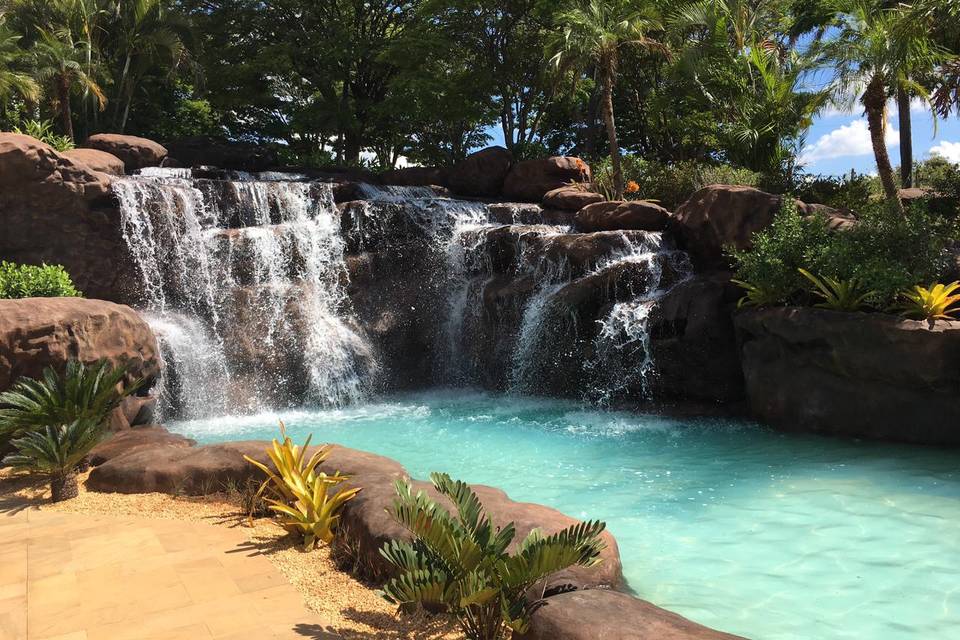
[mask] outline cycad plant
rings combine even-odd
[[[431,477],[434,487],[455,505],[455,517],[421,492],[414,494],[409,483],[401,479],[396,482],[397,497],[389,513],[413,534],[413,542],[391,541],[381,549],[381,555],[400,572],[383,587],[384,597],[405,613],[422,606],[432,611],[442,610],[454,615],[468,640],[501,640],[509,632],[524,633],[528,629],[532,613],[544,603],[542,599],[528,597],[528,591],[551,574],[574,565],[589,567],[599,563],[604,544],[599,537],[606,525],[601,522],[583,522],[547,537],[534,529],[511,554],[507,551],[516,534],[513,522],[497,529],[485,513],[479,499],[466,483],[452,480],[447,474],[433,473]]]
[[[21,378],[7,391],[0,394],[0,442],[51,426],[67,425],[79,421],[89,422],[99,427],[105,424],[110,414],[124,398],[134,392],[143,383],[142,379],[123,385],[126,370],[123,366],[114,368],[105,359],[89,366],[72,359],[67,364],[62,375],[52,367],[46,367],[40,380]]]
[[[5,456],[2,462],[16,470],[48,475],[53,503],[78,496],[78,490],[76,469],[78,465],[101,439],[103,434],[102,424],[88,419],[80,419],[64,425],[48,426],[38,431],[31,431],[11,442],[15,452]]]

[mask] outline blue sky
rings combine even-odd
[[[866,121],[861,108],[857,105],[847,112],[832,107],[817,118],[807,134],[802,156],[806,168],[810,173],[830,175],[847,174],[852,168],[858,172],[875,174],[876,169]],[[914,159],[921,160],[928,158],[932,153],[936,153],[956,163],[960,163],[960,118],[938,119],[936,127],[928,107],[919,100],[915,100],[912,109]],[[899,165],[899,124],[895,105],[891,103],[887,140],[891,161],[895,166]],[[493,127],[487,131],[493,137],[491,144],[503,145],[503,135],[500,127]]]

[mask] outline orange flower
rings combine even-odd
[[[579,158],[575,158],[575,164],[576,168],[582,173],[587,172],[588,168],[585,162]]]
[[[639,184],[635,181],[629,180],[626,186],[626,192],[631,194],[639,192],[640,188]]]

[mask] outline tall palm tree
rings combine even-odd
[[[115,75],[116,83],[113,120],[119,131],[123,131],[129,116],[132,101],[139,81],[147,71],[158,66],[174,70],[184,61],[187,51],[184,41],[185,25],[177,16],[166,10],[164,0],[130,0],[124,3],[118,3],[111,28],[117,61],[122,63]]]
[[[661,28],[655,16],[653,5],[629,0],[579,0],[576,5],[559,13],[557,23],[563,30],[548,46],[553,53],[551,60],[560,70],[573,70],[578,75],[588,68],[593,68],[601,93],[601,107],[607,133],[613,174],[615,198],[623,198],[624,184],[613,104],[613,97],[621,51],[628,46],[667,52],[664,45],[646,35]]]
[[[81,41],[75,41],[70,31],[66,29],[61,29],[55,32],[40,31],[40,37],[33,47],[37,80],[49,87],[52,92],[54,109],[58,113],[63,133],[74,141],[71,105],[71,96],[75,87],[80,87],[91,92],[96,97],[100,110],[106,106],[106,97],[94,78],[87,71],[86,66],[88,59],[85,50],[85,44]]]
[[[885,141],[888,116],[887,100],[901,88],[916,95],[928,97],[926,89],[911,78],[933,70],[944,57],[944,52],[934,43],[923,23],[909,19],[909,14],[895,9],[888,9],[884,0],[837,0],[835,7],[841,19],[838,34],[821,48],[823,62],[835,68],[831,88],[835,101],[849,104],[852,96],[863,90],[861,101],[866,115],[879,176],[887,199],[901,209],[893,172]]]
[[[20,36],[6,25],[3,15],[0,13],[0,102],[7,104],[13,96],[17,96],[34,103],[39,97],[39,87],[30,74],[29,53],[19,46]]]

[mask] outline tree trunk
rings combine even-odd
[[[902,188],[912,188],[913,157],[912,142],[912,125],[910,107],[910,95],[901,87],[898,91],[898,108],[900,147],[900,160],[901,164],[900,171]]]
[[[878,172],[887,200],[902,211],[893,172],[885,141],[886,121],[886,95],[882,81],[876,76],[868,86],[864,94],[863,101],[867,117],[872,146],[875,156]]]
[[[58,502],[77,497],[79,493],[77,478],[75,471],[70,471],[63,475],[56,475],[51,477],[50,482],[52,502]]]
[[[624,185],[619,146],[615,126],[615,121],[613,107],[613,78],[612,73],[606,73],[603,82],[603,115],[606,127],[613,174],[614,190],[614,200],[622,200],[624,192]]]
[[[71,141],[75,141],[74,134],[70,101],[70,85],[69,81],[66,77],[62,76],[57,79],[57,86],[59,105],[60,109],[61,123],[65,135],[69,137]]]

